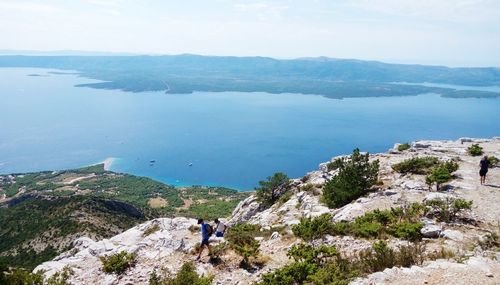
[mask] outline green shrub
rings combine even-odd
[[[423,223],[402,222],[390,226],[389,231],[392,236],[402,239],[413,241],[421,240],[422,236],[420,231],[423,227]]]
[[[403,151],[410,149],[410,147],[409,143],[405,143],[398,145],[397,149],[402,152]]]
[[[70,276],[74,274],[74,272],[69,266],[65,266],[61,271],[57,272],[45,281],[47,285],[69,285],[68,278],[69,280]]]
[[[478,156],[483,154],[483,148],[477,144],[472,144],[467,150],[470,155],[473,156]]]
[[[268,207],[272,206],[289,188],[290,180],[286,174],[279,172],[268,178],[264,181],[259,181],[260,188],[256,188],[256,193],[258,200],[263,206]]]
[[[136,255],[133,253],[127,253],[125,250],[120,252],[109,256],[101,256],[99,257],[102,263],[103,267],[103,271],[107,273],[115,273],[119,275],[126,271],[130,267],[134,266],[135,264]]]
[[[372,244],[372,248],[359,253],[359,259],[361,268],[365,272],[376,272],[384,270],[386,268],[390,268],[396,265],[396,254],[394,250],[387,246],[387,242],[383,241],[378,241]]]
[[[292,230],[295,236],[299,237],[306,241],[309,241],[314,239],[323,237],[323,236],[332,232],[332,228],[333,224],[331,220],[333,218],[328,214],[324,214],[320,216],[313,218],[301,218],[300,223],[292,227]]]
[[[497,157],[493,156],[489,156],[488,159],[490,162],[490,167],[496,167],[500,166],[500,161]]]
[[[155,270],[150,274],[149,285],[208,285],[212,284],[213,277],[208,277],[200,276],[196,273],[196,269],[193,263],[187,262],[189,263],[184,263],[180,269],[175,276],[171,276],[168,272],[163,275],[168,275],[165,277],[159,276]]]
[[[424,262],[427,257],[425,253],[425,245],[419,242],[407,245],[400,246],[396,254],[397,258],[397,265],[404,267],[410,267],[414,265],[420,265]]]
[[[436,199],[438,200],[431,200],[426,202],[426,206],[430,207],[437,216],[438,220],[445,222],[451,222],[455,220],[458,214],[462,211],[471,209],[473,202],[462,199],[450,199],[442,200]]]
[[[369,163],[369,153],[361,154],[359,149],[355,149],[349,158],[340,158],[337,163],[338,165],[339,173],[325,184],[323,192],[323,201],[331,208],[335,208],[343,206],[364,195],[371,187],[377,183],[378,179],[379,162],[377,160]]]
[[[226,232],[225,238],[229,244],[230,248],[232,249],[243,258],[239,266],[245,267],[250,266],[249,261],[250,257],[258,257],[260,244],[255,238],[258,233],[260,228],[259,226],[246,223],[242,223],[244,224],[239,224],[232,227]]]
[[[392,166],[393,170],[400,173],[407,174],[405,173],[422,174],[426,174],[430,173],[433,167],[439,165],[439,160],[437,157],[433,157],[427,156],[429,157],[417,157],[405,160]]]
[[[287,256],[291,257],[297,262],[304,262],[313,263],[319,265],[323,265],[331,261],[340,262],[340,254],[337,249],[333,246],[320,245],[319,247],[314,247],[308,244],[302,243],[301,244],[295,245],[288,251]]]
[[[330,171],[335,170],[339,168],[340,168],[343,163],[343,159],[341,158],[336,158],[335,160],[328,163],[327,164],[327,170]]]
[[[352,230],[352,234],[355,236],[367,238],[373,238],[378,237],[381,233],[383,227],[380,223],[376,222],[355,222],[353,225]]]
[[[318,247],[314,247],[306,244],[300,244],[292,247],[288,252],[288,256],[294,259],[294,263],[285,266],[275,271],[262,276],[262,281],[257,284],[264,285],[299,284],[328,284],[347,285],[353,278],[357,276],[355,271],[351,269],[347,260],[343,259],[335,247],[331,246],[322,245]]]
[[[447,161],[447,162],[442,163],[432,169],[431,173],[426,177],[426,182],[429,186],[430,188],[435,182],[436,187],[436,191],[439,191],[440,187],[440,185],[449,181],[453,178],[452,173],[458,169],[458,164],[455,162],[451,161]]]
[[[419,219],[425,214],[425,206],[418,203],[414,203],[404,208],[393,208],[389,210],[376,210],[368,212],[351,222],[332,222],[332,217],[328,214],[324,214],[318,217],[312,218],[302,218],[299,224],[292,227],[293,234],[307,241],[321,238],[326,234],[335,235],[350,235],[358,237],[371,238],[383,238],[388,234],[403,239],[414,241],[421,239],[420,230],[423,226]]]

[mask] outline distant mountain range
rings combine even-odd
[[[229,91],[316,94],[332,98],[386,96],[399,96],[414,95],[431,92],[450,97],[500,97],[500,93],[494,92],[423,86],[418,83],[434,83],[479,86],[500,86],[500,68],[452,68],[441,66],[411,65],[405,64],[391,64],[374,61],[324,58],[326,57],[284,60],[262,57],[205,56],[185,54],[162,56],[0,56],[0,67],[31,67],[67,70],[77,70],[81,76],[104,81],[104,82],[78,85],[95,88],[116,89],[135,92],[148,91],[165,91],[169,93],[190,93],[196,91],[207,91],[220,92]],[[398,82],[403,82],[411,84],[394,84]]]

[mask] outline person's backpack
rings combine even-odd
[[[209,224],[205,224],[207,235],[210,236],[208,237],[212,236],[214,231],[213,232],[213,227]]]

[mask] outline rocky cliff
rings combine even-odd
[[[412,143],[408,150],[398,151],[397,145],[386,153],[370,155],[371,160],[378,159],[380,163],[379,184],[372,192],[340,208],[330,209],[320,201],[323,184],[336,175],[336,170],[329,171],[326,163],[320,164],[319,169],[292,181],[289,200],[284,199],[267,209],[262,209],[256,197],[252,196],[241,202],[226,221],[230,226],[245,222],[261,226],[262,235],[255,238],[260,241],[260,253],[267,258],[264,264],[251,270],[240,268],[238,255],[230,251],[221,256],[221,263],[209,262],[208,256],[195,263],[198,274],[214,276],[213,284],[252,284],[260,280],[262,275],[290,263],[287,253],[292,246],[302,241],[292,233],[292,226],[300,223],[301,218],[330,214],[333,221],[351,221],[375,209],[389,209],[404,206],[414,202],[457,199],[472,201],[472,208],[462,213],[460,219],[452,222],[444,222],[423,217],[422,240],[429,252],[443,250],[452,252],[451,257],[424,261],[421,265],[408,268],[396,267],[356,278],[350,284],[500,284],[500,254],[498,250],[498,235],[492,247],[483,246],[486,240],[498,234],[500,225],[500,168],[491,168],[485,184],[480,186],[478,174],[479,157],[469,155],[466,149],[474,143],[479,143],[486,154],[500,157],[500,138],[486,139],[475,139],[463,138],[456,141],[419,141]],[[196,260],[193,251],[200,239],[195,220],[180,217],[155,219],[139,225],[109,239],[97,241],[84,237],[74,240],[72,249],[60,255],[53,260],[39,265],[34,271],[43,270],[47,277],[65,268],[71,268],[73,272],[69,280],[73,284],[148,284],[151,273],[156,270],[178,271],[183,263]],[[459,167],[451,181],[438,192],[426,185],[425,175],[415,174],[402,174],[394,171],[392,166],[411,157],[433,156],[443,160],[457,161]],[[371,247],[373,240],[346,235],[338,236],[326,235],[309,243],[313,245],[335,245],[342,254],[351,255]],[[135,265],[120,275],[104,273],[99,257],[122,251],[132,252],[137,256]],[[395,248],[409,242],[389,236],[388,244]],[[221,243],[224,239],[214,238],[213,244]]]

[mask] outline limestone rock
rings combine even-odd
[[[421,233],[423,237],[428,238],[437,238],[440,236],[442,229],[440,226],[436,225],[428,224],[430,225],[426,225],[421,229]]]

